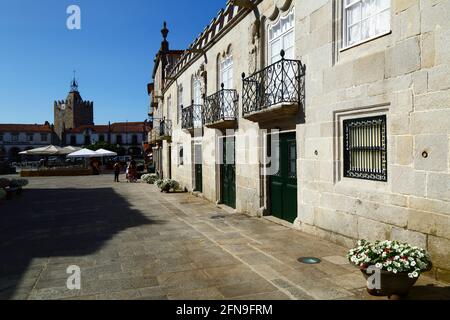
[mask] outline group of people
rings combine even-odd
[[[137,165],[136,161],[132,160],[126,164],[126,178],[127,182],[134,183],[132,182],[137,182],[138,178]],[[121,163],[117,161],[113,166],[114,170],[114,177],[115,175],[114,181],[116,182],[120,182],[119,179],[121,172],[122,168]]]

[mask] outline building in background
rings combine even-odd
[[[147,122],[126,122],[124,123],[114,123],[106,125],[88,125],[66,130],[65,135],[65,145],[78,146],[86,146],[97,143],[106,143],[115,146],[120,156],[126,155],[137,156],[143,156],[143,145],[147,140]]]
[[[64,144],[66,131],[84,126],[90,126],[94,125],[94,103],[90,101],[84,101],[81,96],[78,90],[78,84],[75,78],[71,81],[71,89],[66,99],[61,101],[54,101],[54,126],[55,132],[61,143]]]
[[[148,120],[141,122],[121,122],[103,125],[94,125],[94,103],[90,101],[84,101],[79,93],[77,80],[74,78],[71,83],[71,88],[66,100],[54,102],[54,126],[47,122],[43,125],[11,124],[0,124],[0,161],[16,162],[21,160],[19,152],[52,144],[62,146],[76,146],[87,147],[95,143],[104,142],[113,145],[120,155],[129,155],[137,157],[143,156],[143,144],[147,142]]]
[[[404,241],[428,249],[435,263],[435,277],[450,281],[450,95],[449,68],[450,2],[445,0],[423,1],[384,0],[380,1],[344,0],[243,0],[229,2],[183,53],[171,61],[158,52],[151,88],[155,122],[148,141],[154,144],[159,174],[177,180],[190,191],[198,192],[211,201],[224,204],[241,212],[261,216],[271,215],[301,230],[351,247],[356,239],[383,240],[388,239]]]
[[[15,162],[20,160],[19,152],[41,147],[54,143],[57,138],[51,125],[47,122],[44,124],[0,124],[0,161],[8,161]]]

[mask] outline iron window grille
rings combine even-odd
[[[224,89],[224,85],[222,82],[221,86],[221,90],[210,96],[205,99],[204,120],[204,124],[209,124],[221,121],[228,121],[237,119],[238,107],[238,95],[236,90],[230,89]]]
[[[261,111],[274,105],[282,103],[297,103],[303,107],[305,92],[305,66],[298,60],[285,59],[285,53],[283,49],[280,54],[282,59],[247,78],[242,73],[243,83],[243,116],[256,112]]]
[[[193,129],[198,129],[203,127],[203,125],[204,121],[202,112],[203,106],[199,104],[194,104],[194,101],[192,101],[192,105],[188,107],[186,107],[182,109],[182,129],[190,130]]]
[[[344,131],[344,177],[369,180],[382,181],[387,182],[387,142],[386,115],[381,116],[362,118],[347,120],[343,121]]]

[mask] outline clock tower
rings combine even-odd
[[[66,130],[88,125],[94,125],[93,118],[93,102],[89,101],[83,101],[83,100],[78,90],[78,84],[75,78],[71,82],[71,89],[66,99],[67,100],[55,101],[54,104],[54,126],[55,132],[59,140],[60,144],[65,144],[65,132]]]

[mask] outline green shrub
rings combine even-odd
[[[4,189],[0,188],[0,200],[2,200],[6,198],[6,191]]]

